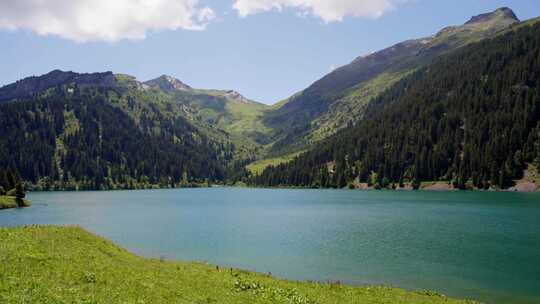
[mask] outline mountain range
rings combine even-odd
[[[131,76],[109,72],[85,74],[56,70],[44,75],[29,77],[0,88],[0,153],[5,156],[0,161],[0,167],[15,167],[29,183],[44,188],[108,189],[158,186],[174,186],[206,182],[235,182],[241,180],[258,184],[314,186],[316,178],[320,187],[320,172],[323,165],[329,168],[326,179],[333,178],[332,186],[343,186],[339,178],[347,183],[359,178],[364,180],[374,172],[396,183],[400,179],[454,179],[456,174],[388,174],[375,163],[363,164],[362,173],[358,166],[344,160],[354,155],[358,162],[363,156],[352,145],[348,151],[333,151],[328,145],[357,138],[356,133],[369,133],[363,128],[391,112],[394,102],[397,107],[407,102],[422,104],[425,100],[410,100],[407,90],[433,68],[450,78],[452,70],[440,69],[441,61],[451,58],[479,53],[478,47],[490,42],[502,53],[506,44],[492,42],[527,28],[535,28],[537,19],[521,22],[509,8],[501,8],[491,12],[473,17],[463,25],[447,27],[430,37],[408,40],[372,54],[354,59],[350,64],[336,69],[304,90],[272,106],[265,105],[249,99],[234,90],[213,90],[193,88],[182,81],[166,75],[147,81],[140,81]],[[287,167],[303,158],[312,160],[320,158],[309,165],[319,171],[300,174],[312,176],[301,183],[284,177],[288,174],[299,174],[298,170]],[[506,67],[493,68],[496,62],[483,69],[491,74],[480,76],[489,79]],[[421,89],[444,86],[452,80],[441,78],[442,83],[423,84]],[[534,127],[536,114],[527,113],[534,122],[520,131],[528,136]],[[335,162],[351,171],[337,178]],[[535,45],[525,44],[523,52],[535,52]],[[316,156],[316,151],[325,151],[334,155]],[[472,172],[462,173],[461,179],[471,178]],[[463,149],[455,146],[452,153],[463,153]],[[413,125],[421,119],[417,116],[411,116]],[[520,176],[517,169],[507,178]],[[534,140],[521,136],[520,143]],[[463,120],[458,128],[468,128]],[[511,52],[509,60],[519,57]],[[437,149],[436,143],[425,149]],[[456,94],[452,89],[445,94]],[[423,152],[409,151],[415,155]],[[535,100],[530,106],[538,106]],[[409,167],[398,170],[414,170]]]

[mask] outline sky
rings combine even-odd
[[[506,6],[511,7],[521,20],[540,16],[540,1],[535,0],[261,0],[13,0],[0,0],[0,87],[28,76],[43,74],[55,69],[89,72],[113,71],[132,75],[143,81],[165,74],[178,78],[192,87],[210,89],[234,89],[251,99],[271,105],[303,89],[335,68],[348,63],[355,58],[390,46],[404,40],[432,35],[445,26],[462,24],[472,16]]]

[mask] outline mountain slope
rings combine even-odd
[[[181,110],[181,105],[170,100],[170,96],[163,92],[149,90],[131,77],[109,73],[81,74],[70,72],[54,71],[43,76],[28,78],[0,89],[0,96],[5,96],[0,102],[0,131],[3,135],[0,139],[0,166],[17,168],[25,180],[44,188],[54,187],[59,188],[99,189],[145,187],[152,185],[168,186],[207,179],[221,181],[225,179],[226,169],[232,161],[235,149],[225,132],[208,127],[202,128],[189,121]]]
[[[15,83],[0,88],[0,103],[11,100],[24,98],[33,96],[53,87],[67,83],[71,83],[80,87],[114,87],[116,84],[116,80],[112,72],[84,74],[80,74],[72,72],[65,72],[58,70],[54,70],[47,74],[37,77],[35,76],[26,78]]]
[[[369,102],[397,82],[419,68],[428,64],[441,55],[455,50],[470,43],[491,37],[519,21],[513,12],[507,8],[502,8],[493,12],[474,17],[462,26],[448,27],[442,30],[434,36],[406,41],[367,56],[357,58],[350,64],[337,69],[316,82],[306,89],[292,97],[278,108],[268,112],[264,119],[266,124],[275,130],[274,135],[275,143],[271,150],[271,155],[277,155],[299,150],[334,133],[338,130],[364,117],[366,107]]]
[[[502,188],[510,186],[513,179],[520,178],[530,162],[540,163],[540,24],[527,22],[493,38],[469,45],[439,58],[432,64],[418,70],[395,84],[392,88],[373,100],[366,109],[366,118],[354,126],[343,130],[289,163],[269,168],[252,181],[257,184],[273,186],[280,185],[343,187],[349,183],[362,182],[385,187],[392,183],[411,182],[417,186],[420,181],[431,180],[447,181],[459,188],[474,187],[483,188],[495,187]],[[485,20],[485,16],[481,16],[473,20]]]
[[[171,101],[184,105],[185,111],[189,118],[206,125],[210,125],[216,128],[227,132],[237,144],[253,149],[260,144],[267,142],[266,136],[270,133],[270,129],[265,126],[261,120],[263,114],[269,107],[269,106],[250,100],[234,90],[212,90],[194,89],[169,76],[160,76],[162,77],[143,83],[153,89],[160,89],[170,95]]]

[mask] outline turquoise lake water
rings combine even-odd
[[[224,266],[232,266],[262,272],[270,272],[277,277],[302,280],[339,281],[350,284],[385,284],[412,290],[431,289],[453,297],[476,299],[487,303],[540,303],[540,194],[473,192],[411,192],[324,190],[289,190],[212,188],[199,189],[93,192],[45,192],[28,194],[34,205],[30,208],[0,211],[0,226],[32,224],[61,224],[78,225],[112,240],[135,253],[150,257],[203,261]]]

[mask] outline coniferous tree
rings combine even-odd
[[[23,183],[18,183],[15,188],[15,197],[19,199],[21,199],[25,198],[26,195],[25,194],[24,188],[22,184]]]

